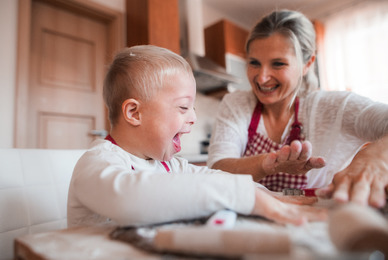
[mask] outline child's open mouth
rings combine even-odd
[[[179,133],[175,135],[173,139],[173,145],[176,152],[179,152],[181,149],[180,135]]]

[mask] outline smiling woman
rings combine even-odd
[[[246,92],[237,92],[225,98],[221,105],[220,114],[213,135],[210,158],[209,162],[213,167],[234,172],[244,172],[252,174],[255,180],[259,181],[271,190],[280,191],[284,188],[304,188],[307,184],[307,178],[303,175],[289,175],[290,169],[285,173],[271,167],[264,169],[265,165],[258,163],[261,154],[279,150],[279,161],[288,161],[284,156],[291,157],[290,162],[305,173],[305,167],[311,168],[322,167],[324,163],[321,158],[313,158],[306,163],[304,159],[308,159],[311,154],[309,143],[301,143],[305,137],[301,135],[301,124],[298,119],[300,104],[308,93],[317,88],[317,81],[313,70],[315,58],[315,34],[313,24],[301,13],[284,10],[285,11],[274,12],[265,17],[253,27],[246,43],[247,61],[247,74],[252,91]],[[245,169],[240,167],[238,162],[228,159],[228,157],[235,158],[242,155],[248,159],[243,162]],[[241,131],[239,134],[233,133],[233,124],[237,124]],[[230,102],[227,109],[222,106]],[[232,111],[227,111],[233,107],[238,107]],[[291,146],[291,141],[299,141]],[[233,163],[237,168],[229,168]],[[248,128],[248,136],[244,133]],[[299,157],[303,161],[297,161]],[[281,148],[286,145],[285,149]]]
[[[388,185],[388,169],[384,161],[388,160],[388,104],[377,103],[365,97],[346,91],[325,91],[317,90],[317,81],[314,72],[316,35],[312,24],[308,18],[297,11],[280,10],[263,17],[251,30],[246,46],[248,64],[246,69],[252,91],[237,91],[225,96],[220,105],[209,148],[209,166],[229,172],[251,174],[255,180],[271,190],[279,192],[288,188],[306,189],[328,187],[318,192],[323,196],[333,197],[342,202],[350,200],[379,207],[385,204],[385,189]],[[359,150],[365,142],[372,142],[365,149]]]

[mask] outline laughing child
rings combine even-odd
[[[191,68],[182,57],[166,49],[149,45],[126,48],[117,54],[105,77],[103,96],[108,109],[111,131],[105,140],[96,140],[93,145],[79,160],[74,170],[69,190],[68,205],[68,226],[93,225],[142,225],[207,216],[221,209],[229,209],[245,215],[260,215],[280,223],[302,224],[306,221],[320,219],[325,215],[322,211],[312,207],[285,203],[275,198],[255,184],[250,175],[237,175],[190,164],[184,159],[173,156],[181,149],[180,137],[189,132],[196,119],[194,108],[196,93],[196,85]]]

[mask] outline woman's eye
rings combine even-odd
[[[184,111],[187,111],[188,109],[188,107],[180,106],[179,108]]]
[[[248,64],[254,66],[258,66],[261,64],[256,60],[251,60],[247,63],[250,63]]]
[[[285,63],[281,62],[275,62],[273,63],[274,67],[281,67],[287,65]]]

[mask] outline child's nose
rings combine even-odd
[[[192,125],[193,124],[196,122],[197,118],[196,113],[194,109],[194,107],[190,112],[189,114],[188,123]]]

